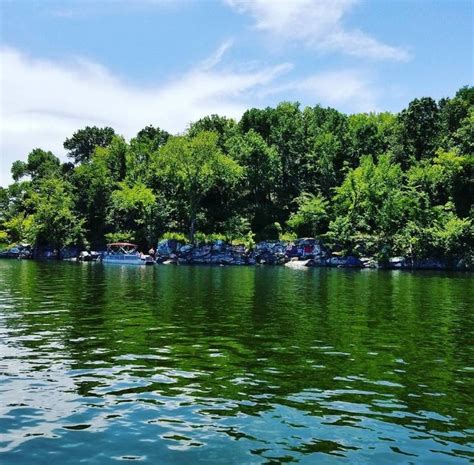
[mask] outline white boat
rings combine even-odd
[[[153,265],[155,262],[153,258],[149,255],[145,255],[139,252],[136,244],[121,242],[107,244],[107,251],[103,257],[103,263],[121,264],[140,265]]]

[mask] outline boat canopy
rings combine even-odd
[[[119,254],[131,254],[136,253],[137,249],[138,249],[138,245],[132,243],[122,242],[117,242],[115,243],[111,243],[107,244],[107,248],[109,252]]]

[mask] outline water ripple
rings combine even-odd
[[[2,463],[29,464],[114,463],[118,461],[172,464],[333,464],[345,459],[350,463],[466,463],[474,459],[473,352],[473,324],[474,292],[470,275],[309,270],[303,274],[280,268],[212,268],[158,267],[147,269],[81,264],[4,261],[0,263],[0,451]]]

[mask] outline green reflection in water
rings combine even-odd
[[[0,398],[6,399],[0,415],[0,449],[18,464],[41,460],[48,450],[60,458],[60,463],[74,463],[85,456],[80,446],[85,440],[93,452],[91,464],[133,458],[156,463],[290,463],[333,463],[340,457],[371,463],[461,463],[473,455],[473,324],[474,292],[471,274],[417,273],[316,269],[296,271],[283,268],[141,267],[90,264],[1,261],[0,266],[0,330],[3,372],[0,376]]]

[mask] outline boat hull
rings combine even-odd
[[[149,260],[140,258],[140,256],[115,255],[109,256],[105,255],[103,259],[103,263],[108,264],[131,265],[153,265],[154,261]]]

